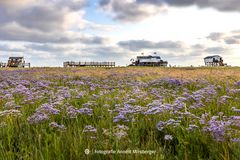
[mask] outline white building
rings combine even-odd
[[[134,61],[132,65],[135,66],[167,66],[168,62],[167,61],[163,61],[160,56],[156,55],[156,53],[153,54],[155,55],[150,55],[146,56],[142,55],[143,56],[137,56],[136,60]]]
[[[224,66],[223,62],[223,58],[221,56],[217,55],[212,55],[214,56],[208,56],[204,58],[205,65],[208,66]]]

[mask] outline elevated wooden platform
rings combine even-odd
[[[26,67],[30,68],[30,63],[24,63],[23,65],[24,69]]]
[[[66,61],[68,62],[64,62],[63,65],[65,67],[115,67],[115,62],[80,62]]]
[[[8,64],[6,63],[1,63],[0,61],[0,68],[10,67],[15,68],[27,68],[25,67],[30,68],[30,63],[25,63],[16,65],[8,66]]]

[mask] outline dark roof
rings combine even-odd
[[[9,59],[23,59],[25,57],[9,57]]]
[[[154,56],[148,55],[150,56],[137,56],[138,59],[144,58],[144,59],[148,58],[152,58],[161,59],[160,56]]]
[[[222,59],[222,57],[218,55],[214,55],[212,56],[208,56],[203,59],[205,59],[217,57],[221,57]]]

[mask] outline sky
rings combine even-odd
[[[30,62],[32,66],[63,66],[63,61],[112,61],[116,62],[117,66],[125,66],[131,63],[130,59],[134,58],[142,53],[149,55],[155,52],[164,60],[168,61],[171,66],[199,66],[204,65],[203,58],[210,55],[219,55],[223,57],[225,63],[232,66],[240,66],[240,0],[120,0],[18,0],[0,0],[0,62],[7,62],[8,56],[24,56],[26,62]]]

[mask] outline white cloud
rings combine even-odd
[[[211,35],[207,36],[207,38],[213,41],[227,43],[225,44],[234,45],[239,45],[240,43],[240,31],[238,30],[233,30],[235,31],[224,33],[216,33],[214,32],[209,34]]]
[[[138,3],[134,0],[121,1],[117,0],[101,0],[100,2],[100,6],[103,10],[108,12],[109,14],[113,16],[114,19],[119,20],[123,22],[133,22],[140,21],[148,17],[150,17],[156,15],[160,12],[166,12],[167,9],[166,8],[163,4],[163,6],[159,6],[152,4],[142,4]]]
[[[92,16],[85,8],[87,0],[29,0],[15,1],[11,0],[7,1],[0,0],[0,53],[5,58],[9,55],[23,55],[35,65],[58,65],[62,66],[62,62],[68,60],[92,60],[99,61],[103,60],[116,61],[118,65],[124,65],[131,62],[129,60],[142,52],[148,53],[157,52],[166,60],[173,64],[183,64],[187,65],[204,63],[202,58],[210,54],[222,54],[230,63],[237,64],[236,60],[230,60],[231,56],[236,57],[239,52],[240,30],[240,23],[236,20],[239,16],[239,12],[220,12],[216,10],[227,11],[237,11],[238,2],[235,7],[224,1],[221,5],[213,2],[215,1],[185,0],[186,1],[169,0],[150,0],[127,0],[123,1],[111,0],[100,0],[100,7],[118,21],[111,21],[111,17],[106,17],[106,15],[99,15],[97,21],[90,21],[85,17]],[[104,22],[101,24],[97,23],[100,21]],[[203,8],[209,9],[198,9]]]
[[[240,1],[238,0],[126,0],[122,1],[116,0],[100,0],[99,4],[104,10],[109,12],[112,14],[113,18],[117,20],[131,22],[140,21],[153,16],[161,12],[166,11],[168,7],[181,7],[196,6],[199,8],[211,8],[215,9],[219,11],[240,12]]]

